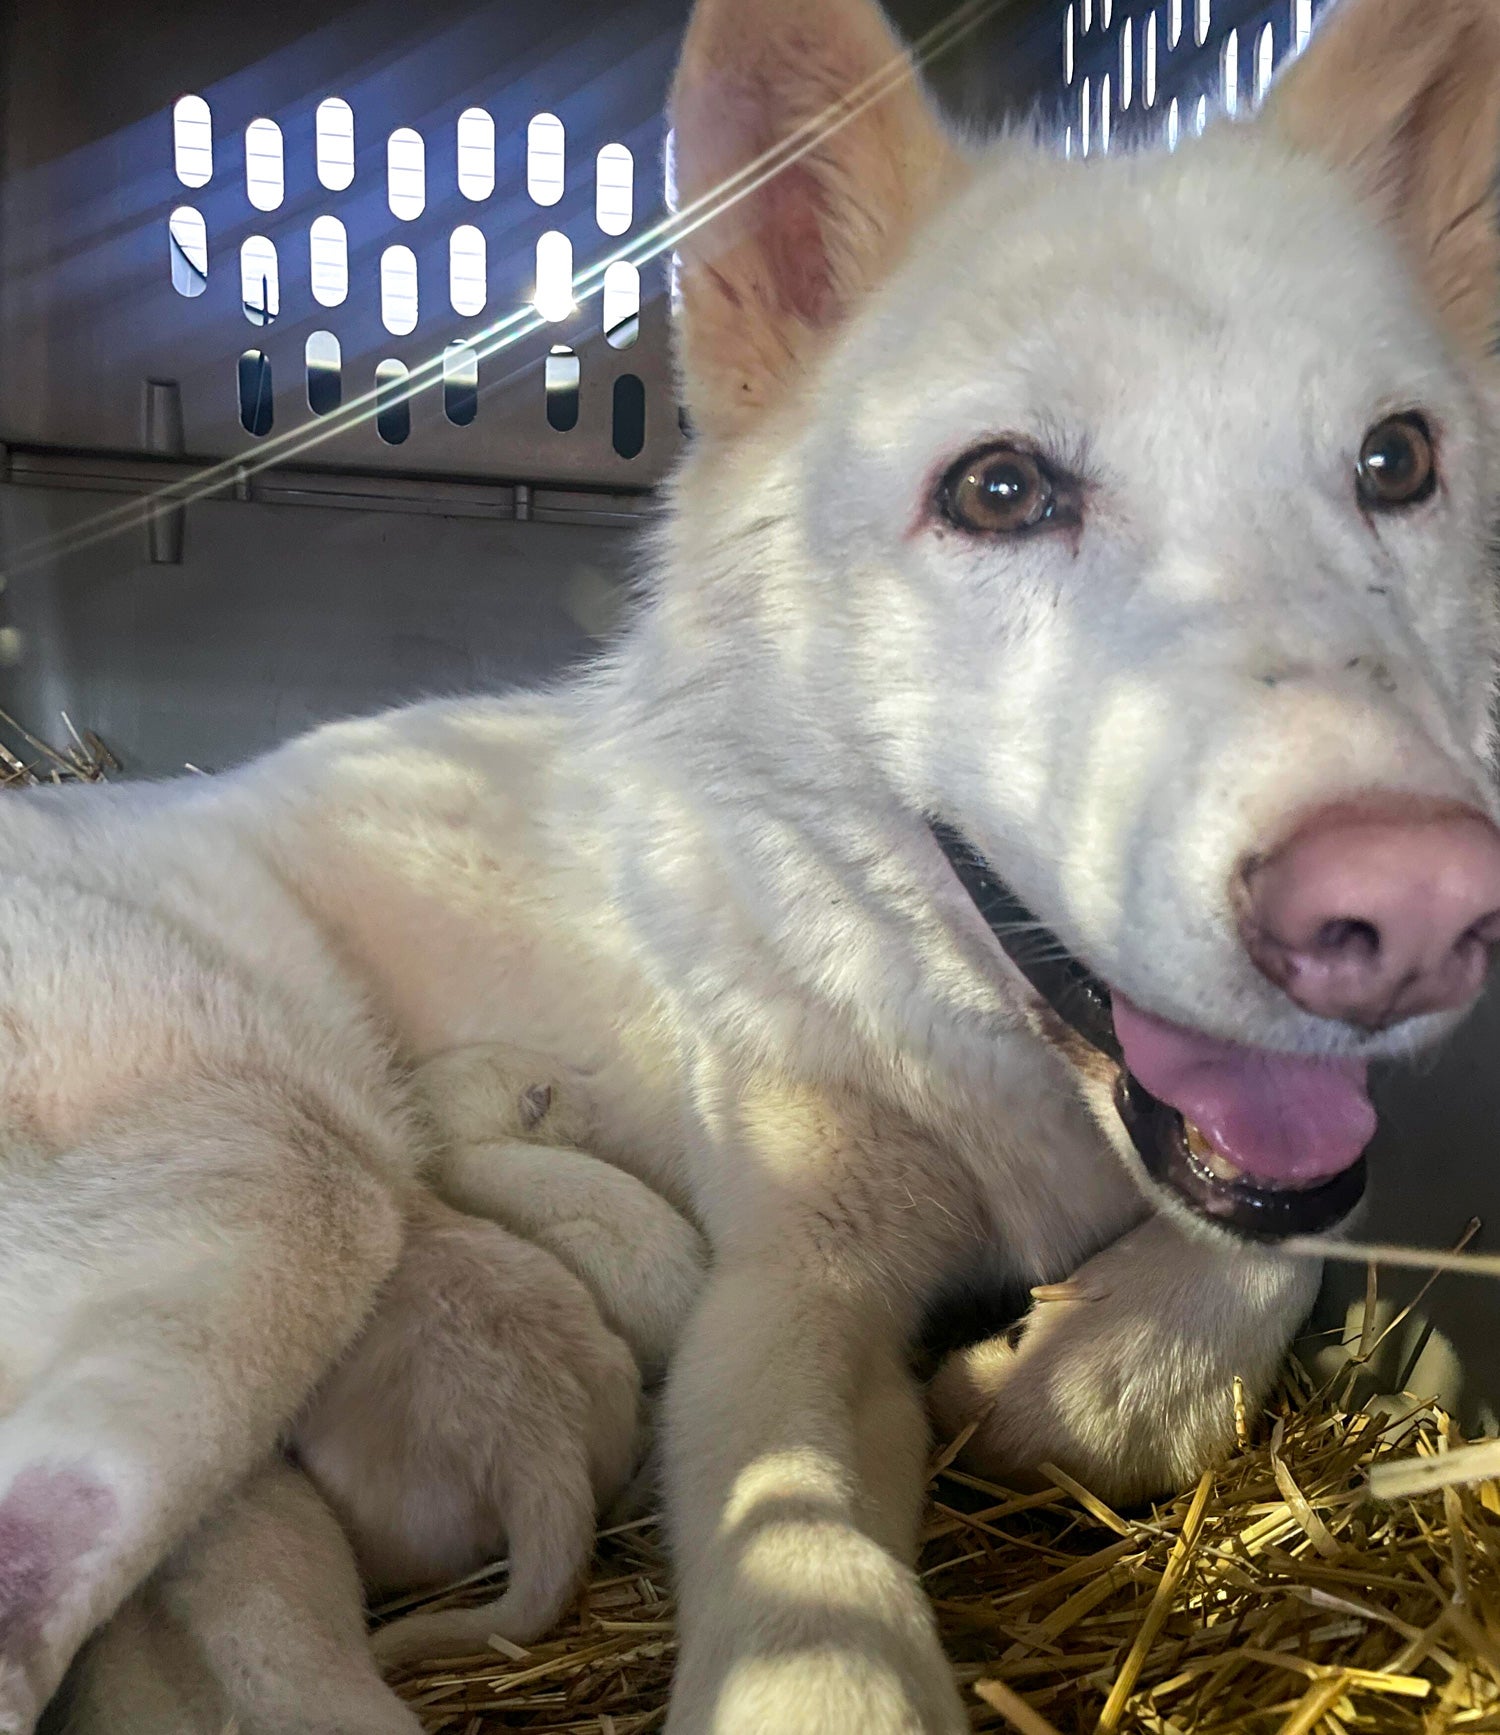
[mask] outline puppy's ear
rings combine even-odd
[[[959,158],[918,83],[916,69],[873,0],[699,0],[688,30],[671,102],[679,212],[693,227],[681,242],[683,313],[679,342],[688,405],[696,426],[707,434],[734,434],[774,401],[861,296],[892,267],[922,216],[936,203],[944,176],[959,172]]]
[[[1495,0],[1338,0],[1303,53],[1272,86],[1264,119],[1290,142],[1347,170],[1402,237],[1439,313],[1455,340],[1477,358],[1489,355],[1500,310],[1500,237],[1494,193],[1500,158],[1500,4]]]

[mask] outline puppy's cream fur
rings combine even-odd
[[[1441,1033],[1437,1019],[1372,1044],[1299,1012],[1255,972],[1238,944],[1227,889],[1233,865],[1306,805],[1369,789],[1443,794],[1495,810],[1487,764],[1496,621],[1486,553],[1500,462],[1485,332],[1497,292],[1485,201],[1500,131],[1500,18],[1483,0],[1345,0],[1256,124],[1216,127],[1178,152],[1066,164],[1016,139],[973,153],[945,135],[868,0],[700,0],[674,98],[684,237],[684,383],[700,436],[674,486],[648,602],[613,657],[587,678],[537,698],[444,703],[323,730],[230,777],[167,787],[8,797],[1,836],[4,1051],[0,1063],[0,1529],[27,1568],[0,1581],[0,1732],[26,1732],[80,1643],[256,1465],[354,1338],[391,1271],[419,1183],[535,1237],[597,1287],[604,1317],[653,1358],[674,1345],[699,1277],[695,1245],[636,1190],[625,1209],[664,1256],[661,1288],[631,1242],[601,1259],[567,1221],[623,1220],[601,1162],[693,1219],[712,1247],[713,1272],[675,1347],[665,1445],[683,1635],[670,1735],[952,1735],[968,1725],[911,1566],[927,1427],[904,1353],[925,1303],[958,1280],[1078,1277],[1080,1299],[1040,1303],[1017,1342],[969,1351],[936,1384],[942,1425],[976,1418],[975,1460],[1006,1473],[1045,1454],[1122,1499],[1186,1476],[1231,1435],[1230,1380],[1265,1384],[1316,1274],[1158,1214],[1104,1101],[1038,1034],[1034,1009],[931,843],[926,813],[958,823],[1071,948],[1138,1002],[1174,1020],[1265,1047],[1381,1053]],[[425,1174],[405,1073],[451,1054],[521,1048],[566,1074],[587,1153],[521,1153],[463,1107]],[[931,507],[936,479],[966,450],[1015,434],[1042,444],[1088,483],[1077,534],[988,541],[957,536]],[[1351,466],[1371,423],[1415,406],[1439,432],[1443,486],[1428,508],[1374,522],[1358,509]],[[716,187],[804,128],[836,120],[794,164],[726,207]],[[579,1391],[610,1340],[573,1291],[556,1343]],[[541,1402],[552,1436],[524,1474],[580,1461],[578,1404]],[[412,1323],[395,1316],[353,1355],[411,1366]],[[492,1240],[503,1281],[561,1289],[512,1238]],[[453,1230],[460,1274],[479,1246]]]

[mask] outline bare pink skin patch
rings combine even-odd
[[[77,1466],[57,1467],[34,1465],[20,1471],[0,1504],[0,1657],[24,1667],[25,1653],[38,1643],[48,1618],[76,1578],[77,1564],[94,1551],[108,1532],[117,1513],[117,1500],[112,1490]]]

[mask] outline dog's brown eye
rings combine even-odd
[[[1390,417],[1375,425],[1365,437],[1358,460],[1357,483],[1361,503],[1372,509],[1400,507],[1416,504],[1432,495],[1436,482],[1436,461],[1431,434],[1423,417],[1410,413]]]
[[[940,502],[948,519],[958,527],[976,534],[1012,534],[1027,531],[1057,519],[1066,504],[1052,474],[1034,454],[1015,446],[994,446],[969,454],[948,472],[940,491]]]

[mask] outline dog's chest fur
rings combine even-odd
[[[882,837],[878,815],[860,815],[861,841],[850,860],[848,815],[835,792],[813,791],[773,843],[758,803],[695,802],[647,743],[610,735],[572,692],[550,700],[430,706],[320,733],[251,772],[232,794],[248,827],[369,993],[410,1061],[487,1043],[543,1056],[585,1111],[591,1146],[701,1217],[711,1182],[700,1166],[737,1160],[708,1116],[703,1081],[761,1066],[891,1106],[966,1170],[976,1259],[1032,1281],[1068,1269],[1140,1211],[1139,1196],[1089,1120],[1063,1065],[1024,1025],[1017,998],[965,896],[898,826]]]

